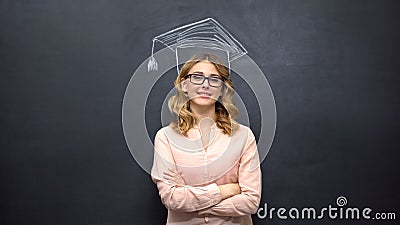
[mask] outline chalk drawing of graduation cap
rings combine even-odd
[[[178,74],[179,72],[179,65],[187,61],[193,55],[200,52],[213,54],[219,57],[220,59],[230,71],[230,66],[231,62],[248,53],[247,51],[240,42],[237,41],[222,25],[212,18],[208,18],[182,26],[161,34],[153,38],[152,43],[152,52],[148,64],[148,71],[154,71],[158,70],[158,63],[154,56],[155,45],[157,41],[175,52],[176,58],[176,63]]]

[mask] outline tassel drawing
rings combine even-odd
[[[154,51],[155,39],[153,39],[152,48],[151,56],[148,63],[148,72],[151,71],[157,71],[158,69],[158,64],[154,56]]]

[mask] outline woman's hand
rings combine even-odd
[[[225,199],[241,193],[241,189],[238,183],[229,183],[227,184],[219,185],[218,187],[220,190],[220,194],[221,192],[222,199]]]
[[[178,187],[182,187],[186,185],[184,180],[180,173],[174,169],[168,168],[168,170],[163,173],[163,178],[168,182],[169,182]],[[227,184],[219,185],[218,187],[220,190],[220,194],[221,192],[222,199],[225,199],[241,193],[241,189],[238,183],[229,183]]]
[[[163,177],[164,179],[179,187],[181,187],[185,186],[185,182],[183,178],[179,172],[175,170],[168,168],[169,169],[162,174],[164,174]]]

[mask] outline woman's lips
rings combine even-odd
[[[197,92],[198,96],[202,98],[210,98],[212,94],[211,93],[203,92]]]

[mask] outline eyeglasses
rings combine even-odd
[[[188,74],[189,78],[190,78],[190,82],[197,85],[202,85],[206,79],[207,81],[208,79],[208,84],[212,87],[221,87],[223,83],[223,80],[220,78],[216,76],[212,76],[208,77],[202,75],[196,74]]]

